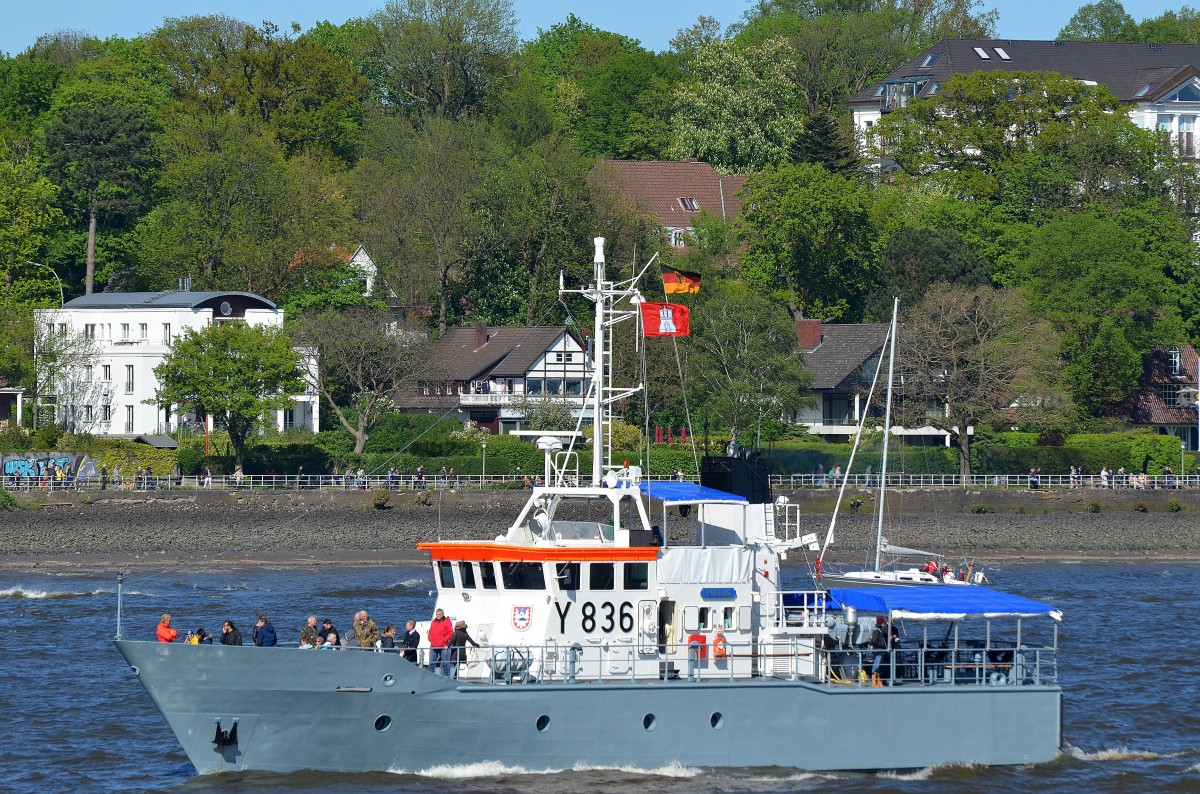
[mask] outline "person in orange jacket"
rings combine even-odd
[[[171,616],[168,614],[163,614],[156,631],[158,641],[166,643],[174,642],[178,635],[178,631],[171,627]]]

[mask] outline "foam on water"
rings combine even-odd
[[[529,770],[519,766],[508,765],[498,762],[479,762],[479,763],[456,765],[451,764],[437,765],[412,773],[419,776],[450,780],[461,780],[479,778],[493,778],[502,776],[555,774],[562,771],[561,769]],[[394,769],[388,769],[389,773],[400,774],[409,774],[408,770]]]
[[[40,599],[48,599],[71,598],[104,594],[105,590],[96,590],[89,592],[57,591],[52,591],[14,587],[0,590],[0,599],[12,599],[16,600],[25,599],[35,600]]]
[[[1122,747],[1108,748],[1093,752],[1086,752],[1077,747],[1068,745],[1067,750],[1071,757],[1078,760],[1091,761],[1157,760],[1178,757],[1180,753],[1161,754],[1153,751],[1137,751]]]

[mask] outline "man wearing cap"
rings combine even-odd
[[[477,648],[479,645],[467,632],[468,625],[465,620],[458,620],[454,626],[454,630],[449,644],[454,668],[454,677],[457,678],[460,666],[467,660],[467,643]]]
[[[340,636],[340,633],[333,626],[331,619],[327,618],[323,620],[321,628],[318,631],[318,636],[321,644],[325,643],[331,633]]]
[[[429,668],[431,672],[439,673],[444,676],[449,676],[451,671],[448,646],[454,633],[454,627],[450,620],[446,617],[443,610],[439,608],[435,612],[435,616],[430,624],[428,635],[430,646],[430,657]]]

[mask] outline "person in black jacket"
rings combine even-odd
[[[379,641],[379,649],[388,652],[396,652],[395,638],[396,630],[395,625],[388,625],[380,637]]]
[[[232,621],[225,621],[222,630],[220,643],[223,645],[242,645],[242,638]]]
[[[449,643],[453,668],[453,676],[457,679],[460,666],[467,660],[466,646],[469,644],[475,647],[481,647],[474,639],[470,637],[467,631],[467,623],[463,620],[459,620],[455,623],[454,632]]]
[[[408,661],[415,664],[418,662],[418,648],[420,644],[421,637],[420,633],[415,630],[415,623],[412,619],[406,622],[406,632],[402,640],[403,654],[404,658]]]

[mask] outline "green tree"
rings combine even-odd
[[[1060,389],[1055,334],[1049,324],[1032,313],[1026,300],[1016,291],[942,284],[930,288],[921,301],[906,308],[897,343],[897,367],[905,374],[895,415],[898,422],[913,428],[927,424],[955,431],[961,475],[970,476],[970,435],[965,429],[998,420],[1010,421],[1014,413],[1025,419],[1047,414],[1061,418],[1069,413],[1067,400]]]
[[[1098,0],[1081,6],[1059,32],[1057,38],[1065,40],[1105,41],[1116,42],[1139,40],[1138,25],[1119,0]]]
[[[957,232],[927,228],[905,228],[894,234],[888,242],[881,258],[879,285],[870,292],[864,306],[864,313],[872,322],[886,322],[891,316],[893,298],[900,298],[901,306],[907,308],[917,303],[933,285],[947,283],[957,286],[971,288],[990,285],[990,280],[985,263]]]
[[[742,273],[749,285],[762,290],[774,290],[786,300],[794,317],[837,318],[844,316],[871,283],[875,272],[869,191],[853,181],[831,173],[818,164],[786,165],[752,177],[743,188],[742,224],[747,247],[742,257]]]
[[[1087,214],[1061,214],[1037,231],[1025,269],[1023,286],[1033,308],[1050,322],[1062,336],[1061,353],[1071,394],[1076,404],[1090,415],[1127,414],[1128,402],[1136,393],[1142,370],[1142,357],[1157,344],[1172,344],[1183,339],[1176,288],[1165,275],[1163,260],[1146,252],[1136,234],[1122,228],[1116,221]]]
[[[811,380],[795,335],[793,322],[784,309],[739,282],[716,282],[705,286],[704,301],[691,312],[692,335],[688,357],[688,383],[696,408],[706,411],[730,431],[731,439],[749,446],[756,445],[760,431],[790,417],[810,402],[808,390]],[[668,340],[646,340],[661,344]]]
[[[385,412],[395,408],[392,398],[402,381],[412,373],[425,356],[428,346],[425,335],[401,330],[392,325],[393,318],[385,312],[363,307],[336,311],[314,311],[303,314],[290,331],[296,343],[316,356],[319,365],[309,374],[310,382],[325,399],[342,427],[355,438],[353,454],[361,454],[372,431]]]
[[[837,123],[832,117],[823,113],[811,115],[805,120],[804,128],[793,144],[789,152],[789,160],[793,163],[811,163],[820,164],[833,173],[845,176],[854,176],[861,171],[861,159],[858,153],[858,145],[847,131],[839,130]]]
[[[39,164],[27,147],[16,141],[9,143],[0,139],[0,216],[6,220],[0,226],[0,309],[8,309],[21,305],[42,305],[57,304],[59,297],[55,274],[46,268],[31,263],[47,243],[49,234],[62,220],[62,214],[55,204],[57,189],[40,171]]]
[[[54,118],[45,134],[51,172],[63,188],[62,197],[69,208],[82,212],[87,221],[87,238],[85,294],[92,294],[95,286],[96,238],[102,217],[131,215],[141,208],[143,187],[154,162],[151,144],[151,125],[143,110],[129,106],[67,106]]]
[[[1115,97],[1103,86],[1089,86],[1055,73],[979,71],[952,77],[945,82],[935,98],[915,101],[885,116],[873,138],[878,154],[893,160],[907,175],[929,178],[971,198],[994,197],[999,189],[999,171],[1025,153],[1051,150],[1065,140],[1075,140],[1081,128],[1106,124],[1119,105]],[[877,147],[887,140],[886,152]]]
[[[502,81],[509,60],[517,48],[514,12],[509,0],[389,0],[384,9],[371,17],[379,32],[376,47],[387,102],[416,116],[456,119],[483,108],[486,96]]]
[[[289,408],[294,404],[294,395],[302,393],[305,387],[300,357],[288,336],[281,329],[231,322],[220,322],[198,330],[189,330],[173,344],[169,353],[153,371],[160,385],[149,404],[178,406],[179,410],[193,410],[202,415],[211,416],[226,427],[238,464],[243,461],[247,440],[268,413]]]
[[[753,49],[741,50],[724,43],[707,46],[697,53],[691,65],[691,77],[675,88],[675,139],[668,153],[675,158],[695,157],[726,173],[756,171],[786,160],[788,150],[802,129],[802,115],[794,100],[797,88],[789,73],[794,54],[786,42],[774,38]]]

